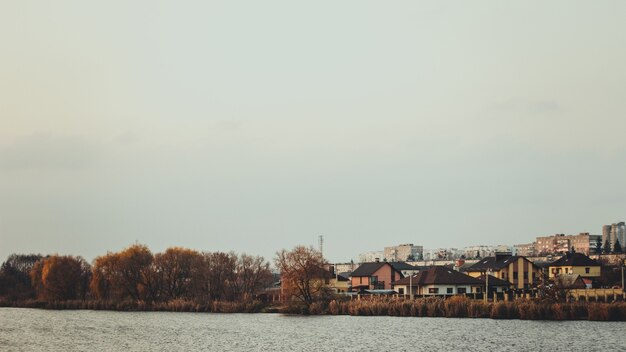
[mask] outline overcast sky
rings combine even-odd
[[[316,245],[319,234],[325,235],[325,255],[332,261],[356,260],[359,253],[401,243],[414,243],[427,248],[526,243],[543,234],[589,232],[600,235],[602,224],[626,220],[626,1],[431,1],[245,1],[51,1],[4,1],[0,6],[0,262],[10,253],[38,252],[83,255],[87,259],[140,242],[157,252],[174,245],[203,250],[231,250],[272,257],[277,250],[299,244]]]

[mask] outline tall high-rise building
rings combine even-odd
[[[535,249],[536,243],[534,242],[531,243],[514,245],[515,253],[515,255],[528,257],[529,256],[536,256],[536,251]]]
[[[483,258],[487,257],[494,256],[496,252],[511,252],[512,248],[506,245],[476,245],[474,246],[468,246],[463,248],[463,254],[467,259],[478,258]]]
[[[608,241],[612,246],[613,239],[611,237],[611,225],[603,225],[602,228],[602,246],[603,244]]]
[[[423,246],[417,246],[412,244],[401,244],[396,246],[384,247],[384,256],[385,260],[390,261],[402,261],[421,260],[423,257]]]
[[[588,233],[580,233],[576,235],[571,235],[557,234],[550,236],[541,236],[536,238],[535,247],[535,251],[538,255],[557,254],[568,252],[573,249],[576,252],[588,255],[595,251],[597,240],[599,236],[591,235]]]
[[[384,258],[383,253],[384,255],[383,251],[369,251],[371,252],[366,252],[359,254],[359,262],[362,263],[373,262],[378,261],[382,261]]]
[[[603,246],[608,240],[608,242],[612,249],[618,239],[623,248],[626,241],[626,222],[617,222],[619,223],[614,223],[610,225],[604,225],[602,228],[602,240]]]

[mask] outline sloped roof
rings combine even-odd
[[[522,256],[500,256],[498,257],[487,257],[481,260],[468,268],[467,269],[468,272],[485,271],[489,269],[494,270],[500,270],[506,267],[510,264],[516,261],[520,258],[523,258],[526,262],[528,259]]]
[[[400,261],[398,262],[389,262],[397,271],[408,270],[418,270],[416,267],[405,262]]]
[[[373,262],[371,263],[364,263],[360,265],[357,269],[352,272],[351,277],[361,277],[370,276],[381,268],[386,265],[390,266],[393,271],[400,272],[396,269],[388,262]]]
[[[346,279],[347,281],[351,275],[351,272],[341,272],[337,274],[337,275]]]
[[[581,253],[569,253],[549,265],[552,266],[583,266],[587,267],[594,266],[601,266],[600,263]]]
[[[586,288],[586,285],[584,281],[580,275],[576,274],[562,274],[558,276],[558,280],[560,280],[560,284],[564,287],[563,288],[569,289],[573,289]]]
[[[449,268],[441,266],[433,266],[427,270],[421,271],[417,274],[413,275],[412,278],[406,277],[393,283],[395,285],[410,285],[408,284],[417,285],[447,284],[458,285],[482,285],[482,282],[477,279]]]

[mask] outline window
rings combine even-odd
[[[503,271],[501,274],[501,279],[504,279],[505,275]]]
[[[523,275],[524,279],[526,279],[527,281],[528,277],[528,272],[524,272]]]
[[[465,294],[467,292],[465,287],[459,287],[461,288],[457,288],[457,293],[461,294]]]
[[[439,289],[437,288],[429,288],[429,293],[432,294],[437,294],[439,293]]]
[[[371,276],[370,281],[371,284],[373,285],[377,284],[378,280],[377,276]]]
[[[588,274],[590,273],[590,268],[588,267],[585,268],[585,273]]]
[[[359,283],[362,284],[362,279],[364,278],[360,277],[359,278]]]
[[[402,295],[404,294],[404,288],[399,288],[398,291],[399,294]]]
[[[453,294],[453,288],[447,288],[447,294]]]
[[[567,275],[568,271],[568,268],[565,268],[565,272]]]
[[[514,272],[513,275],[513,279],[518,279],[518,272]]]

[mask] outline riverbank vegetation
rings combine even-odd
[[[0,266],[0,307],[14,307],[56,309],[89,309],[93,310],[243,313],[278,312],[290,314],[421,317],[449,317],[542,320],[591,320],[604,321],[617,320],[626,321],[626,302],[568,302],[557,295],[543,295],[543,299],[525,299],[512,301],[486,302],[461,296],[447,298],[435,297],[406,300],[399,297],[369,296],[360,298],[334,295],[328,285],[331,276],[320,253],[312,248],[299,246],[290,251],[284,250],[278,252],[273,264],[283,273],[280,300],[269,299],[261,293],[272,286],[276,280],[264,258],[242,254],[218,252],[202,252],[176,247],[154,254],[145,246],[136,244],[118,252],[110,252],[96,258],[91,265],[81,257],[53,255],[12,255]]]
[[[94,310],[127,311],[157,311],[180,312],[198,312],[221,313],[253,313],[272,312],[271,308],[266,304],[258,300],[239,301],[239,302],[218,301],[206,302],[202,303],[185,300],[178,300],[163,302],[129,301],[129,300],[118,302],[114,301],[92,300],[77,300],[49,301],[33,299],[17,301],[11,301],[4,299],[0,299],[0,307],[27,308],[47,309],[56,310],[77,310],[81,309]]]
[[[46,308],[59,308],[68,307],[94,309],[135,310],[171,310],[184,309],[190,311],[257,311],[254,295],[272,284],[274,278],[268,262],[261,257],[241,254],[218,252],[202,252],[177,247],[169,248],[165,252],[153,254],[146,246],[135,244],[119,252],[110,252],[95,259],[92,266],[81,257],[53,255],[11,255],[0,269],[0,303],[5,306],[34,306]]]
[[[384,298],[341,300],[322,301],[314,302],[306,313],[316,314],[363,316],[431,317],[464,318],[517,319],[526,320],[581,320],[604,321],[626,321],[626,302],[605,303],[587,302],[555,303],[528,299],[507,302],[486,302],[461,296],[456,296],[447,299],[439,298],[422,298],[411,300]],[[292,307],[291,311],[299,311]]]

